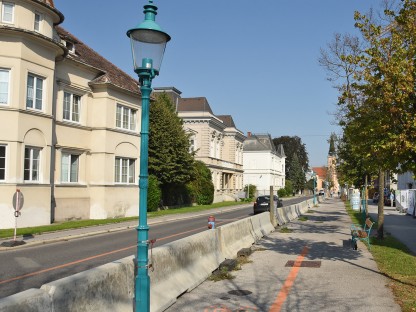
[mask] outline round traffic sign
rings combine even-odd
[[[20,190],[16,190],[16,191],[13,196],[13,206],[15,210],[16,211],[20,211],[22,209],[24,202],[24,198],[23,194]]]

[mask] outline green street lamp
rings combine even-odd
[[[127,36],[130,38],[134,68],[139,77],[142,104],[140,150],[139,200],[139,224],[137,228],[137,253],[135,261],[136,266],[134,311],[150,311],[150,279],[148,273],[148,248],[149,244],[148,235],[149,228],[147,222],[147,204],[148,182],[148,156],[149,122],[149,115],[150,95],[152,91],[151,85],[152,79],[159,73],[167,41],[171,39],[169,35],[161,30],[160,26],[155,22],[155,17],[157,13],[157,7],[153,4],[153,0],[149,0],[149,4],[144,5],[145,20],[134,28],[127,31]]]
[[[314,171],[312,175],[314,183],[313,192],[313,201],[314,207],[317,203],[316,202],[316,174]]]

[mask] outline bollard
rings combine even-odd
[[[213,216],[209,216],[208,219],[208,229],[214,229],[215,227],[215,217]]]

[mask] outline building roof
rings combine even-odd
[[[283,144],[279,144],[277,148],[277,153],[282,157],[286,157],[284,150]]]
[[[325,167],[313,167],[312,170],[317,174],[319,178],[324,179],[326,179],[327,173],[327,168]]]
[[[245,141],[244,140],[244,145],[243,150],[246,151],[267,151],[276,152],[274,145],[271,138],[269,134],[249,134]]]
[[[46,4],[53,8],[55,8],[55,6],[53,0],[36,0],[37,2],[41,2]]]
[[[193,112],[207,112],[213,115],[214,115],[212,110],[206,98],[204,97],[195,97],[193,98],[180,98],[178,104],[178,112],[186,112],[184,111]]]
[[[56,26],[55,28],[59,35],[62,39],[75,45],[75,53],[68,53],[67,58],[86,64],[100,70],[101,72],[95,79],[90,82],[92,84],[110,84],[132,92],[139,94],[140,92],[137,81],[92,49],[62,27]]]
[[[235,124],[231,115],[217,115],[217,116],[227,127],[231,127],[236,128]]]

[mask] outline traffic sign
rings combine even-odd
[[[22,192],[18,189],[17,189],[13,196],[13,206],[16,212],[20,211],[22,209],[24,202],[24,197]]]

